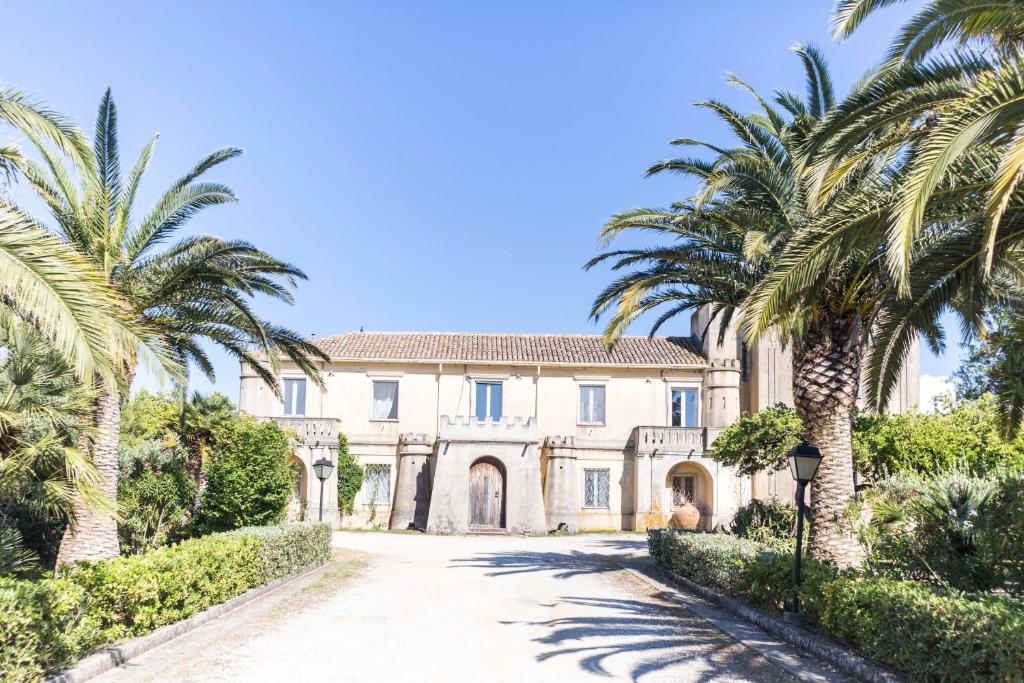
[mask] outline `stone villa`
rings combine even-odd
[[[314,340],[332,359],[322,370],[327,390],[322,392],[293,367],[282,369],[283,402],[243,365],[239,406],[248,413],[292,426],[298,434],[296,498],[308,506],[307,517],[316,517],[320,482],[312,475],[311,463],[326,453],[335,463],[339,432],[347,435],[350,451],[367,470],[354,515],[338,516],[335,473],[324,485],[324,517],[346,527],[386,526],[392,529],[420,528],[437,534],[501,529],[513,533],[538,534],[561,527],[570,530],[641,529],[664,522],[673,508],[690,499],[701,512],[700,525],[708,529],[729,522],[736,508],[752,498],[790,498],[793,489],[788,471],[746,478],[704,456],[711,441],[740,415],[791,400],[789,350],[770,338],[749,349],[729,330],[724,345],[717,345],[718,331],[713,323],[703,343],[696,337],[625,337],[610,353],[595,335],[353,332]],[[915,347],[890,406],[895,411],[912,409],[918,402],[918,361]],[[708,327],[706,310],[693,315],[691,330]]]

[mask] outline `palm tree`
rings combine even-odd
[[[713,159],[677,158],[654,165],[647,173],[675,172],[699,180],[697,194],[666,209],[639,209],[614,216],[600,233],[606,243],[626,231],[646,231],[670,241],[664,245],[604,252],[587,264],[587,268],[612,259],[614,270],[628,270],[598,295],[591,313],[596,318],[616,308],[605,329],[606,341],[611,344],[638,315],[662,309],[651,332],[681,313],[707,305],[723,325],[738,323],[749,341],[769,332],[779,334],[793,346],[793,399],[810,441],[820,448],[823,458],[811,495],[813,523],[809,545],[813,556],[845,567],[859,563],[861,552],[846,522],[847,506],[854,493],[851,428],[866,353],[879,327],[890,324],[901,301],[886,271],[885,231],[887,210],[899,181],[898,156],[872,153],[870,140],[850,151],[845,160],[855,167],[841,184],[823,193],[814,174],[808,172],[814,135],[837,107],[826,62],[814,47],[797,47],[807,78],[807,96],[776,91],[773,105],[735,77],[732,81],[750,91],[760,104],[760,112],[744,115],[714,100],[699,105],[716,112],[739,140],[735,147],[722,147],[688,139],[673,140],[676,145],[699,145],[713,152]],[[888,389],[880,390],[883,405],[904,357],[909,337],[902,337],[882,372]],[[914,333],[934,327],[933,309],[902,319]],[[936,254],[920,254],[925,263]]]
[[[294,332],[258,317],[248,301],[259,293],[291,304],[291,287],[306,276],[297,267],[274,258],[246,242],[199,235],[184,237],[161,250],[161,246],[203,209],[236,201],[234,193],[224,184],[200,180],[208,171],[242,152],[234,147],[212,152],[167,189],[150,210],[140,214],[135,206],[136,194],[155,148],[155,136],[145,147],[128,175],[122,177],[118,148],[116,107],[108,88],[100,103],[92,148],[71,159],[79,181],[76,185],[63,157],[42,140],[32,139],[43,164],[25,159],[17,167],[51,210],[55,233],[89,259],[125,302],[133,322],[159,336],[186,374],[190,363],[213,380],[213,367],[200,342],[210,341],[247,363],[278,393],[275,373],[282,358],[290,359],[317,383],[321,381],[314,361],[326,359],[323,353]],[[118,387],[100,389],[92,417],[97,432],[91,443],[91,453],[104,479],[103,489],[111,498],[116,494],[120,407],[138,369],[134,358],[124,357],[118,375]],[[116,555],[118,550],[115,520],[82,507],[62,544],[59,562]]]
[[[71,363],[71,369],[81,378],[92,377],[95,372],[108,381],[113,378],[112,351],[137,346],[139,331],[127,323],[118,298],[107,285],[106,279],[89,260],[41,226],[0,194],[0,306],[15,313],[35,326]],[[89,150],[84,136],[64,118],[17,90],[0,87],[0,121],[18,127],[30,140],[48,143],[72,159],[79,159]],[[10,181],[15,170],[24,160],[19,149],[11,144],[0,147],[0,176]]]
[[[0,551],[10,558],[24,557],[20,526],[38,531],[73,519],[75,498],[87,500],[94,507],[112,513],[114,501],[99,494],[99,475],[87,454],[76,447],[84,428],[83,420],[92,410],[93,389],[78,382],[63,358],[37,330],[8,312],[0,312],[0,346],[5,352],[0,358],[0,533],[6,536],[8,552]],[[34,534],[27,540],[51,563],[56,548],[47,543],[46,534]]]
[[[1018,183],[1024,168],[1024,28],[1024,4],[1009,0],[934,0],[920,9],[901,29],[863,98],[847,111],[839,112],[829,129],[814,173],[828,183],[842,183],[844,175],[841,160],[850,147],[869,137],[907,158],[903,183],[894,207],[887,237],[890,248],[889,268],[906,294],[910,286],[908,275],[914,243],[928,231],[928,216],[937,206],[950,217],[938,230],[963,245],[977,243],[980,255],[963,254],[963,260],[949,260],[950,277],[955,280],[972,279],[971,294],[963,298],[972,305],[956,307],[968,337],[983,333],[986,307],[1001,306],[1020,298],[1020,264],[1024,254],[1024,196]],[[896,0],[841,0],[834,11],[834,34],[839,38],[849,37],[870,14]],[[1020,408],[1023,391],[1011,368],[994,387],[1008,432],[1015,432],[1024,416]],[[900,133],[888,136],[879,133],[899,121],[903,123]]]

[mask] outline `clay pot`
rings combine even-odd
[[[676,528],[685,529],[696,529],[700,519],[700,511],[692,503],[686,502],[681,505],[674,510],[672,516],[672,520]]]

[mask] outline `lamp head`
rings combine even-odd
[[[819,467],[822,457],[819,449],[806,443],[802,443],[789,451],[787,458],[793,479],[801,483],[807,483],[813,479]]]

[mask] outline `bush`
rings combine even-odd
[[[750,476],[762,471],[777,471],[786,467],[786,453],[801,442],[803,435],[803,423],[794,409],[780,403],[772,407],[762,410],[750,416],[744,416],[722,431],[714,442],[707,456],[728,466],[736,466],[738,474]]]
[[[203,466],[207,481],[194,522],[194,532],[199,533],[228,530],[248,526],[260,526],[280,522],[284,517],[294,484],[294,478],[288,462],[293,449],[288,433],[274,422],[260,422],[251,417],[242,416],[215,425],[212,435],[213,447]]]
[[[807,618],[875,660],[925,681],[1024,681],[1024,600],[988,593],[965,593],[937,588],[923,583],[839,573],[831,566],[805,558],[800,591],[801,611]],[[793,556],[751,541],[722,534],[696,534],[660,529],[647,532],[651,553],[665,568],[710,588],[761,607],[779,609],[791,601],[793,590]]]
[[[797,511],[795,506],[772,501],[766,502],[753,498],[749,503],[739,508],[734,515],[730,530],[737,536],[763,543],[777,549],[793,551],[795,547],[796,515]]]
[[[840,578],[825,587],[822,624],[833,634],[845,640],[868,656],[902,671],[913,672],[915,680],[938,681],[1019,681],[1024,679],[1024,601],[989,595],[945,592],[914,582],[869,578]]]
[[[926,480],[914,477],[894,477],[884,482],[869,494],[872,517],[869,525],[859,531],[868,552],[868,565],[871,571],[889,578],[918,580],[966,591],[1004,590],[1012,594],[1024,595],[1024,477],[1018,474],[1004,474],[996,477],[982,478],[953,473]]]
[[[0,677],[3,681],[29,681],[68,665],[104,645],[147,633],[158,627],[184,619],[246,591],[292,573],[312,563],[326,561],[330,553],[330,527],[324,524],[294,524],[271,527],[245,529],[188,540],[174,546],[162,547],[142,555],[79,563],[71,567],[59,578],[36,581],[0,580]]]
[[[195,506],[196,485],[189,475],[184,451],[152,440],[143,442],[136,448],[122,447],[119,456],[120,475],[118,481],[118,499],[122,515],[117,527],[122,553],[136,554],[174,541],[182,536]]]
[[[695,582],[727,595],[749,601],[757,606],[781,610],[791,603],[795,587],[793,571],[794,559],[791,552],[783,552],[767,545],[729,535],[709,533],[698,534],[666,530],[651,530],[649,534],[649,545],[652,549],[652,555],[666,568]],[[804,556],[802,566],[801,605],[803,613],[813,620],[817,620],[820,610],[822,591],[825,584],[837,576],[836,569]]]

